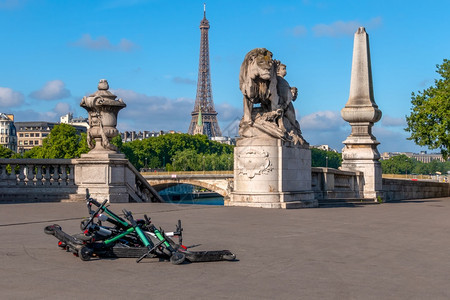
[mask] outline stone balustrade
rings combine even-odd
[[[77,187],[75,183],[74,160],[70,159],[0,159],[0,201],[6,201],[10,202],[19,201],[48,201],[77,200]]]
[[[0,202],[23,202],[46,201],[82,201],[85,197],[86,187],[77,183],[77,178],[82,174],[76,174],[76,166],[80,161],[77,159],[0,159]],[[131,202],[160,202],[161,199],[157,193],[131,164],[128,161],[125,165],[126,172],[129,174],[127,182],[122,182]]]
[[[363,193],[362,189],[363,175],[361,172],[355,172],[345,171],[329,168],[323,168],[313,167],[311,172],[312,176],[312,180],[311,187],[315,194],[315,198],[319,200],[326,199],[351,198],[358,198],[362,197]]]
[[[0,159],[0,186],[24,186],[31,187],[52,186],[74,186],[74,165],[73,160],[69,159]]]
[[[158,193],[148,182],[143,176],[143,175],[134,168],[130,162],[128,162],[128,168],[134,176],[135,178],[133,187],[128,184],[129,189],[135,192],[130,194],[130,198],[135,202],[163,202],[162,198],[160,197]]]
[[[316,199],[321,200],[344,199],[364,199],[364,174],[361,172],[356,172],[346,171],[329,168],[316,168],[312,167],[312,188]],[[400,179],[382,178],[382,190],[380,190],[380,200],[387,202],[392,201],[397,201],[411,199],[419,199],[445,197],[450,197],[450,184],[447,183],[413,179]]]

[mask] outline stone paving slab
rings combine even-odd
[[[125,207],[139,217],[147,213],[155,224],[169,231],[173,230],[178,219],[182,220],[185,229],[184,244],[201,244],[196,250],[211,250],[228,249],[237,254],[239,261],[182,264],[177,266],[151,258],[138,264],[132,259],[107,259],[84,262],[56,246],[57,240],[42,231],[47,224],[59,223],[67,233],[78,233],[80,219],[87,215],[85,203],[0,204],[0,299],[80,299],[84,298],[107,299],[129,298],[138,299],[450,299],[450,240],[450,197],[366,206],[285,210],[237,207],[161,204],[112,204],[112,211],[119,212]]]

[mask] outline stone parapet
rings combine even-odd
[[[428,181],[423,180],[419,181],[415,180],[397,179],[392,179],[382,178],[383,190],[383,197],[384,201],[395,201],[413,199],[422,199],[431,198],[450,197],[450,183],[447,183]]]
[[[162,202],[160,196],[122,154],[112,153],[93,154],[84,154],[82,159],[0,159],[0,202],[37,202],[60,201],[83,201],[88,187],[92,196],[100,200],[107,199],[112,202]]]

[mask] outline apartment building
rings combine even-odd
[[[8,114],[0,113],[0,145],[9,149],[15,152],[17,152],[17,141],[16,128],[14,124],[14,115],[10,114]]]
[[[41,146],[44,138],[45,138],[49,135],[51,130],[60,123],[47,122],[40,121],[36,122],[16,122],[15,124],[17,132],[17,152],[22,153],[36,146]],[[80,134],[83,132],[86,133],[87,131],[86,127],[82,126],[77,126],[71,125],[77,129],[77,133]]]

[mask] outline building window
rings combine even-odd
[[[28,145],[28,140],[25,140],[24,143],[24,145]]]
[[[25,137],[29,137],[29,133],[25,133]]]
[[[19,133],[19,137],[23,137],[23,133]]]
[[[38,137],[40,136],[40,133],[36,133],[35,136]]]
[[[34,143],[35,145],[39,145],[39,141],[37,140],[35,140]]]
[[[34,137],[34,133],[30,133],[30,137]]]
[[[8,135],[8,129],[5,129],[5,134]]]
[[[4,138],[2,136],[0,139],[1,144],[2,143],[4,143]]]

